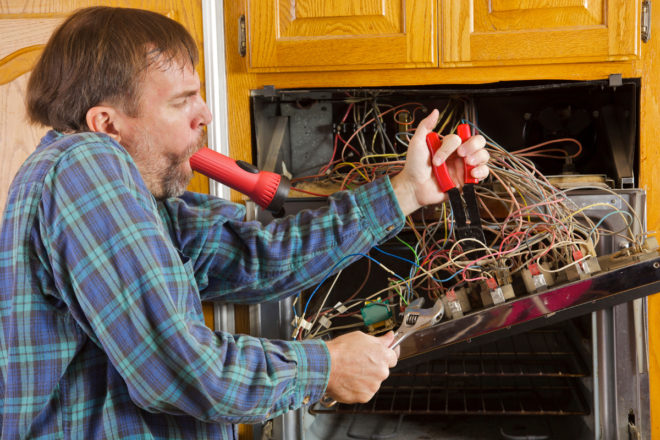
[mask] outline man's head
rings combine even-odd
[[[77,11],[54,32],[30,77],[27,96],[28,115],[34,121],[66,133],[84,131],[104,132],[124,146],[134,159],[150,191],[158,198],[178,195],[184,190],[192,175],[188,162],[190,155],[203,144],[203,127],[210,122],[210,113],[200,94],[199,79],[194,69],[198,59],[197,47],[191,36],[180,24],[160,14],[136,9],[94,7]]]

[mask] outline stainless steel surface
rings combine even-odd
[[[520,330],[543,326],[551,322],[569,318],[622,303],[660,291],[660,258],[656,255],[654,259],[640,262],[607,272],[597,274],[589,278],[561,286],[557,288],[518,299],[472,313],[460,318],[441,323],[430,329],[417,332],[401,344],[401,359],[423,354],[459,343],[469,343],[476,338],[487,337],[491,338],[503,335],[521,325]]]
[[[612,309],[596,312],[596,332],[594,336],[597,346],[595,354],[598,358],[597,363],[599,369],[598,380],[594,385],[599,389],[599,402],[598,427],[599,435],[604,439],[614,439],[615,428],[611,422],[615,416],[615,402],[616,398],[614,380],[614,366],[611,361],[614,352],[612,334]]]

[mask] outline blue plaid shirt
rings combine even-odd
[[[291,342],[214,332],[204,326],[201,299],[251,303],[279,299],[316,283],[346,254],[362,252],[396,234],[404,222],[388,178],[335,196],[324,210],[306,211],[265,226],[243,220],[245,207],[207,195],[190,193],[158,203],[148,191],[130,155],[109,137],[95,133],[64,135],[51,130],[21,168],[11,186],[0,233],[0,432],[2,438],[131,439],[169,439],[236,438],[235,423],[257,423],[319,399],[326,387],[329,373],[329,355],[322,341]]]

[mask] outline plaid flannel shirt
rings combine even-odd
[[[122,147],[107,136],[96,133],[65,135],[51,130],[21,168],[11,186],[0,232],[0,429],[1,438],[134,439],[158,438],[167,439],[236,438],[235,423],[257,423],[319,399],[326,387],[329,371],[329,355],[323,341],[280,341],[210,331],[203,322],[201,299],[248,303],[277,300],[319,282],[328,270],[349,253],[363,252],[396,234],[404,222],[387,178],[334,196],[326,209],[304,212],[266,225],[243,221],[245,207],[207,195],[190,193],[158,203],[148,191],[132,159]]]

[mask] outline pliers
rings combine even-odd
[[[463,159],[464,170],[463,198],[449,174],[446,163],[439,166],[432,165],[434,174],[441,190],[448,195],[455,222],[455,235],[457,240],[468,239],[462,244],[464,249],[472,250],[471,254],[478,258],[485,254],[483,249],[486,244],[475,192],[474,184],[478,183],[478,179],[472,177],[471,172],[474,166],[467,164]],[[432,157],[442,144],[442,140],[436,132],[430,132],[426,137],[426,142]],[[457,134],[464,143],[471,137],[469,124],[462,123],[457,127]]]

